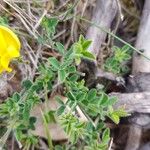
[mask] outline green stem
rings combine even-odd
[[[47,138],[48,142],[49,150],[53,150],[54,148],[52,143],[52,139],[49,131],[48,124],[44,115],[43,111],[41,109],[41,114],[43,119],[45,130],[45,131]]]
[[[88,121],[92,123],[92,124],[96,129],[96,126],[92,119],[90,118],[83,108],[79,103],[78,106],[81,110],[85,116],[88,120]]]
[[[48,100],[49,100],[48,96],[48,92],[47,87],[48,89],[47,85],[47,83],[44,88],[45,94],[45,100],[44,105],[45,103],[45,107],[46,113],[48,110]]]
[[[16,122],[14,119],[11,123],[10,121],[10,125],[9,125],[7,130],[4,135],[0,138],[0,149],[3,148],[8,138],[16,123]]]
[[[12,130],[12,128],[9,128],[0,140],[0,149],[3,149],[4,145],[5,145],[6,141],[8,138]]]

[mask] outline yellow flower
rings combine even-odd
[[[0,73],[4,72],[5,71],[11,72],[11,70],[13,69],[9,68],[9,64],[12,59],[20,56],[20,49],[21,45],[19,40],[15,33],[8,28],[4,26],[1,26],[0,24]]]

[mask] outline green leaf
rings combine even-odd
[[[15,102],[18,102],[20,99],[20,94],[16,92],[12,95],[14,96],[12,97]]]
[[[50,91],[53,89],[52,84],[53,83],[49,82],[47,84],[47,89]]]
[[[57,102],[61,105],[64,105],[64,103],[60,96],[56,96],[55,98]]]
[[[65,60],[72,59],[74,58],[73,47],[69,49],[65,54],[64,58]]]
[[[107,104],[112,106],[113,105],[117,102],[117,97],[110,97],[108,102],[107,103]]]
[[[64,82],[65,78],[66,80],[67,75],[65,71],[66,70],[59,70],[58,73],[58,78],[60,82]]]
[[[100,104],[100,105],[104,107],[108,106],[108,103],[109,99],[107,94],[103,93],[101,97]]]
[[[98,150],[107,150],[108,148],[108,143],[100,143],[98,146]]]
[[[88,100],[90,101],[94,99],[95,98],[97,93],[96,89],[91,89],[88,93]]]
[[[81,61],[80,57],[76,57],[75,60],[76,65],[78,65],[82,62]]]
[[[81,54],[83,50],[83,48],[81,44],[77,43],[75,43],[74,46],[74,50],[75,54]]]
[[[74,82],[78,80],[79,76],[80,75],[75,74],[73,75],[68,79],[73,82]]]
[[[89,110],[89,114],[93,116],[93,117],[97,116],[97,115],[99,112],[99,107],[98,106],[93,104],[89,104],[88,107],[86,106]]]
[[[35,123],[37,119],[36,117],[30,117],[30,123]]]
[[[120,117],[125,117],[130,115],[126,112],[121,108],[117,110],[112,113]]]
[[[117,102],[117,98],[116,97],[109,97],[105,95],[105,96],[103,97],[104,99],[101,101],[101,105],[102,105],[106,107],[106,106],[109,107],[109,106],[113,106]],[[108,99],[107,99],[108,98]],[[106,100],[106,101],[105,100]],[[105,102],[104,101],[105,101]]]
[[[64,111],[66,107],[63,105],[61,106],[57,109],[57,114],[58,116],[61,115]]]
[[[129,51],[130,49],[131,48],[127,45],[125,45],[121,48],[123,52],[124,51]]]
[[[83,51],[82,53],[83,57],[87,58],[88,59],[95,60],[95,56],[91,53],[87,51]]]
[[[35,91],[38,92],[43,89],[43,82],[35,82],[35,84],[31,86],[30,91],[33,92]]]
[[[41,74],[45,74],[46,70],[45,64],[41,63],[40,63],[38,67],[38,70]]]
[[[85,99],[86,93],[80,92],[79,92],[76,97],[77,102],[78,101],[81,101]]]
[[[74,144],[77,142],[79,134],[76,132],[75,131],[73,135],[72,133],[72,136],[70,138],[71,143]]]
[[[54,36],[56,27],[58,23],[58,19],[56,18],[50,18],[44,17],[42,21],[42,25],[46,30],[49,37],[50,38],[52,38]]]
[[[58,19],[56,18],[51,18],[49,19],[48,17],[48,19],[49,23],[48,21],[49,27],[56,27],[57,23],[58,23]]]
[[[9,22],[9,18],[5,17],[1,17],[0,15],[0,25],[2,25],[8,27]]]
[[[102,138],[102,142],[107,143],[109,142],[110,138],[110,129],[106,128],[103,133]]]
[[[109,115],[109,117],[114,123],[119,124],[120,120],[119,116],[114,113],[113,113]]]
[[[35,125],[34,125],[37,119],[36,117],[30,117],[29,120],[29,129],[35,130]]]
[[[25,80],[22,82],[22,86],[27,90],[31,87],[33,83],[32,82],[31,80]]]
[[[74,66],[69,66],[67,70],[67,73],[75,73],[76,71],[76,67]]]
[[[65,51],[65,49],[63,45],[59,42],[56,42],[56,47],[59,53],[63,55]]]
[[[55,146],[55,150],[63,150],[65,149],[61,147],[63,146],[57,145]]]
[[[117,47],[118,46],[113,46],[114,53],[113,56],[110,57],[106,59],[104,66],[104,67],[107,71],[112,72],[115,74],[122,74],[122,75],[127,73],[128,71],[129,73],[129,69],[126,62],[130,60],[131,58],[131,52],[133,52],[129,50],[131,49],[126,45],[121,48]]]
[[[112,49],[114,51],[120,51],[120,48],[117,46],[113,46]]]
[[[30,116],[30,106],[27,102],[24,107],[23,116],[24,121],[25,120],[29,120]]]
[[[18,139],[16,140],[23,139],[25,136],[20,129],[16,129],[15,132],[15,137]]]
[[[104,122],[98,122],[97,127],[96,127],[98,131],[100,131],[105,128],[105,126]]]
[[[73,60],[74,59],[68,59],[64,61],[60,68],[62,69],[66,69],[72,64]]]
[[[72,101],[76,101],[76,99],[72,92],[68,92],[67,95],[68,98]]]
[[[82,44],[85,40],[84,36],[82,35],[80,35],[79,39],[79,43]]]
[[[56,18],[49,18],[45,17],[44,19],[43,17],[42,24],[43,25],[48,28],[53,28],[56,27],[57,23],[58,23],[58,19]],[[49,29],[49,30],[50,30],[51,29]]]
[[[86,124],[85,122],[79,122],[76,126],[77,129],[84,128]]]
[[[82,45],[84,51],[86,51],[88,49],[92,42],[91,40],[88,40],[84,41],[84,43]]]
[[[55,69],[59,70],[60,66],[60,64],[58,60],[54,57],[52,57],[48,59],[50,63]]]

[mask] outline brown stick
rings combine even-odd
[[[117,10],[117,5],[116,0],[97,0],[96,2],[96,6],[94,10],[92,18],[92,22],[95,22],[96,24],[109,30],[109,29],[114,18],[116,14]],[[107,34],[99,29],[93,25],[91,26],[90,26],[87,32],[86,38],[87,36],[87,38],[92,40],[93,41],[90,47],[89,46],[89,51],[96,55],[96,57],[99,53],[102,43],[105,41],[106,37]]]
[[[146,0],[145,3],[143,11],[143,16],[142,14],[141,22],[138,34],[136,43],[135,47],[140,50],[140,49],[143,50],[144,55],[147,55],[145,56],[150,57],[150,0]],[[132,71],[134,75],[135,74],[139,72],[150,72],[150,61],[140,55],[135,52],[133,56],[133,67]]]
[[[141,20],[141,22],[137,38],[136,44],[136,48],[139,49],[143,49],[143,53],[148,57],[150,57],[150,37],[150,2],[149,0],[145,0],[145,6],[144,4],[143,14]],[[133,64],[132,73],[135,75],[140,72],[150,72],[150,61],[140,55],[135,52],[133,56]],[[139,149],[142,133],[142,129],[139,129],[138,132],[133,124],[130,128],[129,132],[129,136],[127,141],[126,150],[137,150],[138,147]],[[144,102],[144,107],[150,106],[148,105],[149,101],[144,101],[149,97],[144,97],[141,102],[143,104]],[[147,119],[142,120],[144,121],[140,121],[140,123],[146,123],[147,121]],[[145,90],[141,88],[140,90],[139,88],[139,92],[143,90]],[[135,139],[136,136],[136,142],[132,141]],[[137,103],[136,103],[137,105],[138,101],[135,97]],[[135,125],[137,122],[137,120],[135,120]],[[140,81],[139,82],[141,85]],[[140,110],[139,107],[138,109]],[[145,85],[146,87],[146,84]]]
[[[139,93],[111,93],[110,96],[116,96],[118,98],[118,102],[117,103],[114,107],[115,108],[117,108],[121,106],[125,106],[125,110],[130,113],[136,112],[143,113],[150,113],[150,92],[143,92]]]
[[[139,127],[133,124],[130,128],[129,131],[129,136],[127,142],[126,150],[137,150],[139,148],[140,144],[140,138],[136,138],[139,137],[141,137],[142,131],[141,127]]]

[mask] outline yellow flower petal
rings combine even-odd
[[[9,66],[9,64],[11,60],[11,58],[9,58],[6,56],[2,57],[1,57],[0,61],[1,69],[2,67],[3,71],[6,71],[11,72],[12,70]]]
[[[0,66],[0,73],[1,73],[6,70],[4,68]]]
[[[8,68],[10,60],[11,59],[5,58],[7,57],[2,57],[1,60],[1,65],[4,69]]]
[[[8,57],[13,58],[21,56],[20,55],[20,54],[15,48],[13,45],[10,45],[7,49],[7,51]]]
[[[21,45],[19,40],[15,33],[8,28],[4,26],[1,26],[0,24],[0,73],[4,71],[8,71],[9,72],[13,69],[9,68],[9,64],[12,59],[20,56],[20,49]]]
[[[2,55],[6,52],[7,44],[6,43],[3,35],[1,31],[0,34],[0,56],[4,56]]]
[[[7,72],[12,72],[12,68],[9,67],[7,68],[6,69]]]
[[[20,42],[18,38],[15,33],[8,28],[4,26],[0,25],[0,32],[2,33],[6,43],[7,43],[7,46],[12,45],[17,49],[15,50],[18,50],[19,51],[21,46]]]
[[[4,68],[1,66],[0,67],[0,73],[5,72],[3,71],[11,72],[12,70],[10,67]]]

